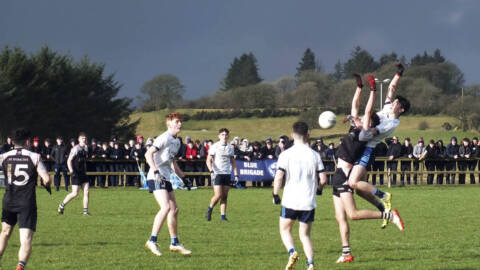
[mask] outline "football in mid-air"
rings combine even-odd
[[[325,111],[320,114],[318,121],[321,128],[326,129],[332,128],[336,123],[336,115],[331,111]]]

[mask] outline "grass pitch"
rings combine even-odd
[[[218,205],[210,222],[206,222],[204,218],[206,208],[213,193],[211,189],[175,192],[179,206],[179,238],[185,247],[193,251],[192,256],[186,257],[168,252],[169,238],[167,227],[163,227],[158,237],[162,257],[154,257],[143,245],[150,235],[151,225],[158,208],[150,193],[132,188],[120,188],[100,189],[91,190],[91,217],[82,217],[81,198],[77,198],[66,207],[65,215],[59,216],[56,212],[57,205],[66,195],[66,191],[54,192],[51,197],[42,189],[37,190],[39,220],[33,244],[33,252],[27,267],[31,269],[284,269],[288,256],[281,242],[278,227],[279,207],[271,203],[271,189],[261,189],[249,188],[245,190],[232,189],[229,198],[228,223],[220,223]],[[384,230],[380,229],[381,220],[356,221],[351,223],[351,246],[356,261],[346,265],[336,265],[335,261],[341,253],[341,246],[334,214],[330,188],[326,188],[323,196],[317,197],[318,206],[312,232],[315,249],[315,261],[317,268],[324,269],[480,269],[480,227],[478,195],[479,187],[475,186],[432,186],[393,188],[389,189],[393,195],[393,207],[398,209],[405,223],[405,232],[400,232],[391,224]],[[1,269],[14,269],[17,262],[18,242],[18,229],[15,230],[3,255]],[[306,269],[305,257],[295,228],[296,247],[301,256],[296,269]],[[373,208],[356,196],[358,208]]]

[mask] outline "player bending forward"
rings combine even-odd
[[[395,90],[401,77],[403,74],[404,68],[400,63],[395,65],[397,66],[397,71],[392,80],[389,86],[388,91],[383,109],[377,113],[380,119],[380,124],[376,126],[373,132],[373,136],[367,144],[360,160],[356,163],[351,172],[348,181],[349,186],[354,189],[363,197],[376,206],[377,206],[376,202],[372,199],[375,195],[383,202],[387,211],[391,210],[391,194],[389,193],[383,192],[366,181],[367,175],[367,167],[374,158],[373,151],[377,144],[385,138],[393,133],[400,123],[399,117],[403,114],[408,112],[410,105],[409,101],[405,98],[397,95],[394,99]],[[381,227],[384,229],[390,219],[385,219]],[[373,80],[371,84],[375,85]]]
[[[293,269],[295,264],[299,257],[294,245],[292,230],[295,220],[299,219],[299,234],[307,260],[308,270],[314,269],[314,250],[312,241],[310,237],[311,228],[315,213],[317,188],[323,186],[326,182],[326,175],[324,171],[324,166],[319,154],[309,147],[308,143],[309,135],[308,125],[303,122],[297,122],[293,124],[292,136],[294,139],[294,145],[280,154],[277,164],[278,168],[274,179],[273,200],[275,204],[282,204],[279,224],[281,239],[289,254],[289,259],[285,269]],[[278,195],[285,175],[286,179],[282,201]]]
[[[7,246],[8,241],[14,227],[18,221],[19,228],[20,248],[18,254],[18,261],[17,270],[24,270],[32,250],[32,243],[33,235],[36,230],[37,214],[36,195],[35,191],[37,174],[42,178],[42,185],[46,186],[50,186],[50,179],[46,169],[41,160],[39,154],[23,149],[19,142],[25,142],[29,137],[29,132],[20,128],[15,133],[14,137],[15,149],[0,155],[0,163],[2,165],[7,182],[3,200],[2,215],[2,230],[0,236],[0,260]]]
[[[179,253],[183,255],[190,255],[191,251],[186,249],[179,243],[177,231],[177,226],[178,208],[170,179],[170,175],[174,172],[183,180],[184,176],[174,159],[180,147],[180,142],[177,136],[181,130],[182,120],[182,115],[178,113],[172,112],[166,116],[167,131],[162,134],[155,139],[152,146],[147,151],[145,155],[146,161],[150,167],[147,177],[147,186],[157,202],[160,208],[154,219],[151,236],[145,245],[154,255],[161,256],[157,243],[157,236],[166,218],[168,219],[168,227],[171,239],[170,251]]]
[[[206,164],[209,170],[212,175],[212,179],[214,183],[214,195],[211,199],[206,215],[206,220],[210,222],[213,209],[216,204],[220,200],[221,221],[228,221],[226,217],[227,199],[231,181],[231,176],[232,166],[234,171],[235,181],[238,182],[238,173],[236,163],[234,157],[234,146],[228,143],[229,134],[229,130],[225,128],[219,129],[219,142],[213,144],[208,153]]]
[[[337,153],[338,159],[337,169],[333,177],[333,199],[336,219],[338,223],[342,246],[342,254],[336,263],[347,263],[353,261],[349,240],[349,226],[346,216],[353,220],[370,219],[378,219],[385,218],[391,220],[397,225],[400,230],[403,230],[403,223],[396,210],[385,212],[384,204],[373,196],[369,196],[360,191],[359,194],[369,200],[376,205],[379,211],[367,210],[357,210],[353,195],[353,191],[348,185],[347,179],[354,165],[361,157],[367,143],[373,136],[374,129],[380,122],[378,115],[373,113],[373,109],[375,98],[375,90],[376,90],[374,78],[372,75],[367,76],[367,81],[370,85],[371,89],[368,101],[365,110],[365,114],[362,119],[358,116],[360,97],[363,85],[360,75],[354,74],[357,81],[357,87],[353,98],[350,118],[351,124],[349,132],[343,137]]]

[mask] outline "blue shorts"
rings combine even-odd
[[[360,165],[366,168],[375,160],[375,156],[373,151],[374,149],[375,148],[367,147],[366,147],[360,159],[355,162],[355,165]]]
[[[154,180],[147,180],[147,184],[150,193],[153,193],[153,191],[158,190],[167,190],[167,192],[172,192],[173,190],[173,188],[171,182],[165,180],[160,183],[157,184]]]
[[[214,185],[217,185],[230,186],[231,182],[231,175],[229,174],[217,174],[216,176],[215,174]]]
[[[305,223],[309,223],[314,221],[315,211],[315,209],[305,211],[299,210],[295,210],[288,208],[282,206],[280,217],[288,219],[297,220],[297,219],[301,222]]]

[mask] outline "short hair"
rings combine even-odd
[[[462,141],[470,143],[470,142],[469,138],[465,137],[465,139],[464,137]]]
[[[23,128],[19,128],[15,130],[14,131],[12,136],[15,143],[16,144],[25,144],[27,140],[29,140],[31,136],[31,134],[30,130]]]
[[[403,113],[402,111],[401,115],[407,113],[409,111],[410,107],[410,103],[405,97],[398,95],[397,95],[395,99],[399,99],[398,100],[401,105],[403,109]]]
[[[371,118],[371,126],[374,127],[375,127],[380,124],[380,119],[377,113],[372,111]]]
[[[229,130],[226,128],[220,128],[218,133],[220,134],[221,133],[226,132],[224,133],[229,134]]]
[[[297,121],[299,122],[295,122],[292,126],[293,132],[294,133],[301,136],[305,138],[307,136],[309,128],[307,123],[301,121]]]
[[[166,118],[166,122],[171,121],[175,119],[179,119],[181,122],[183,119],[183,115],[179,113],[175,112],[169,112],[171,113],[167,114],[165,118]]]
[[[79,137],[87,137],[87,134],[84,132],[80,132],[78,136]]]

